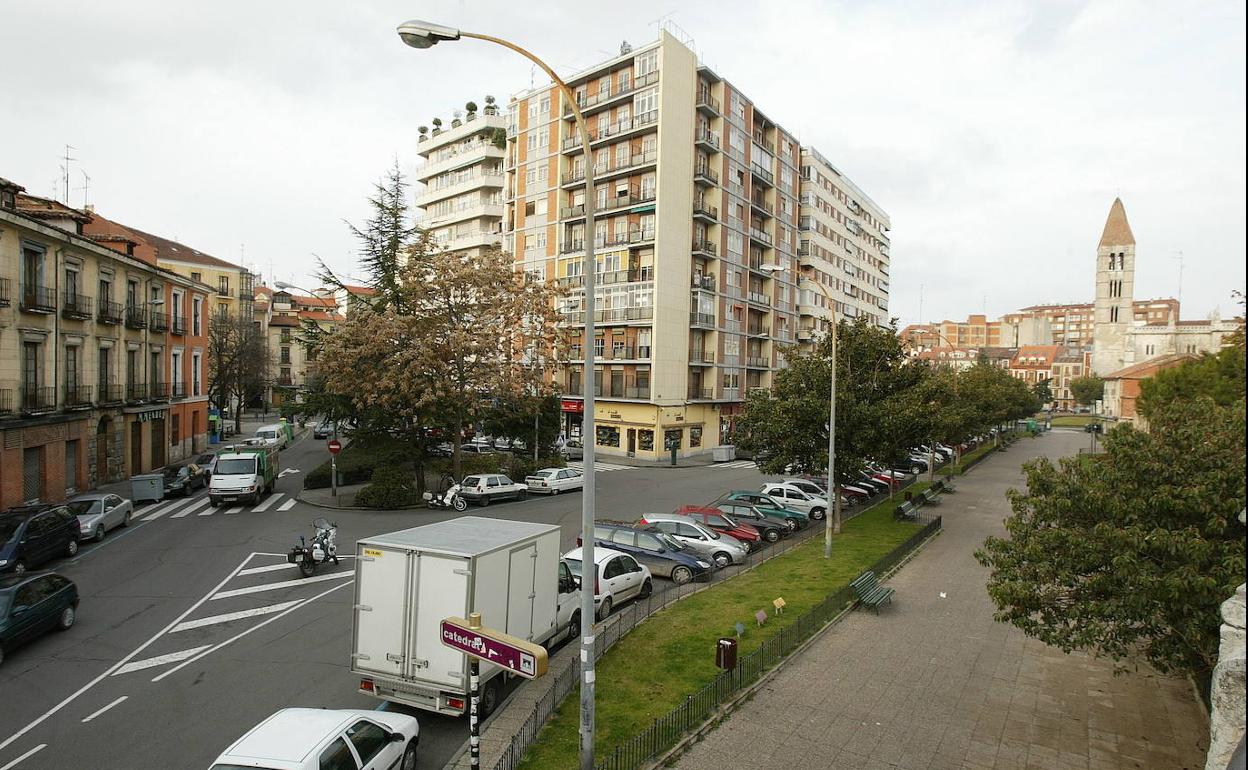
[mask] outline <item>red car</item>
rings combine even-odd
[[[758,549],[762,536],[756,528],[749,524],[736,521],[717,508],[695,505],[682,505],[674,513],[691,517],[717,531],[727,534],[740,541],[752,552]]]

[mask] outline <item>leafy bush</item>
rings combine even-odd
[[[341,484],[348,485],[369,482],[375,470],[383,466],[409,466],[406,449],[400,441],[385,437],[356,440],[343,449],[336,460]],[[304,480],[304,488],[309,489],[329,488],[331,484],[331,462],[328,460],[307,474]]]
[[[402,468],[391,465],[385,465],[376,469],[372,474],[370,484],[362,489],[355,497],[355,506],[362,507],[384,509],[395,509],[411,507],[417,504],[419,500],[412,475]]]

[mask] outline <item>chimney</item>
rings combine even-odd
[[[95,214],[95,209],[94,204],[85,204],[83,208],[84,212],[90,214]]]

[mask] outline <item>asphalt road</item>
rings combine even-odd
[[[341,553],[353,554],[356,539],[454,517],[455,512],[330,512],[295,501],[301,474],[291,471],[278,481],[277,493],[255,506],[209,508],[202,491],[187,501],[143,506],[130,529],[114,530],[103,543],[84,546],[78,556],[49,566],[76,581],[81,598],[77,622],[69,631],[47,635],[9,653],[0,670],[0,770],[206,768],[220,751],[273,711],[288,706],[374,709],[380,702],[356,692],[357,679],[349,672],[352,560],[303,580],[283,555],[318,515],[338,521]],[[647,511],[670,511],[680,504],[706,502],[731,489],[754,487],[763,479],[753,467],[616,468],[598,472],[598,518],[631,519]],[[560,524],[566,548],[574,547],[580,521],[580,495],[569,494],[469,509],[468,515]],[[466,738],[467,722],[416,711],[422,726],[420,767],[441,768]],[[285,467],[307,471],[324,459],[323,442],[306,439],[282,453]]]

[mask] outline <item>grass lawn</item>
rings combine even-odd
[[[1055,427],[1082,427],[1093,423],[1100,422],[1101,418],[1091,415],[1065,415],[1052,418],[1051,425]]]
[[[897,503],[885,500],[843,525],[842,534],[834,538],[832,559],[823,559],[823,536],[817,536],[750,571],[716,585],[654,614],[609,650],[597,664],[596,743],[599,760],[618,744],[633,737],[715,678],[714,651],[718,637],[731,635],[734,622],[742,621],[750,628],[739,643],[739,656],[745,656],[914,534],[919,524],[893,521],[892,510]],[[579,767],[579,696],[575,688],[527,751],[521,767],[527,770]],[[785,614],[773,616],[762,629],[757,628],[752,617],[760,608],[772,615],[772,599],[785,598]],[[928,485],[922,481],[908,488],[916,494]]]

